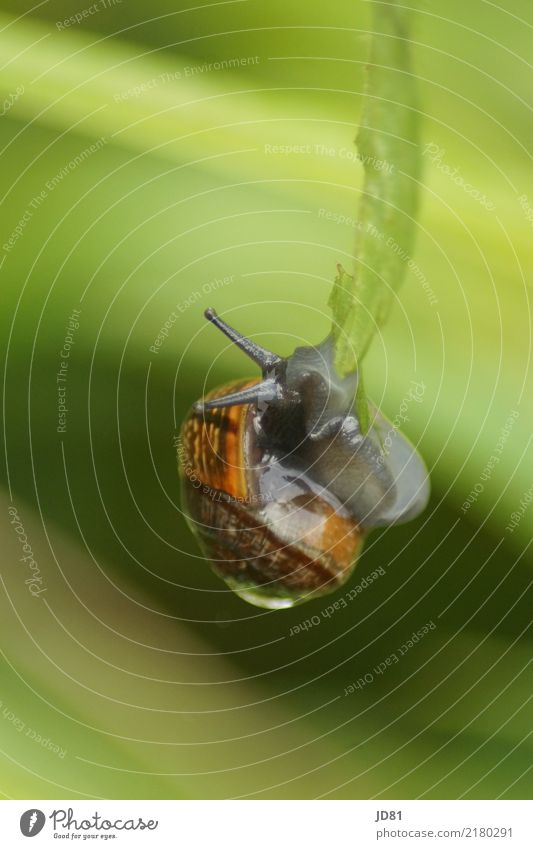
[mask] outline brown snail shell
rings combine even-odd
[[[336,499],[309,480],[292,479],[289,458],[281,459],[263,454],[254,425],[258,407],[254,404],[193,411],[184,424],[181,437],[180,462],[183,495],[189,520],[216,573],[245,600],[264,607],[285,607],[334,590],[346,581],[354,566],[364,536],[354,520]],[[219,388],[206,397],[207,401],[256,385],[258,381],[242,381]],[[275,481],[275,499],[271,492]],[[262,485],[268,476],[268,487]]]

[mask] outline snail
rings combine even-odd
[[[358,371],[341,378],[335,367],[335,353],[332,335],[315,347],[298,347],[289,358],[282,358],[240,334],[219,317],[214,309],[207,309],[204,316],[262,369],[262,379],[242,380],[217,389],[195,404],[183,425],[178,452],[185,514],[215,572],[245,601],[264,608],[285,608],[335,590],[348,579],[358,558],[365,537],[372,528],[404,522],[416,517],[426,507],[430,492],[427,469],[412,444],[370,404],[370,424],[364,433],[354,403],[359,381]]]

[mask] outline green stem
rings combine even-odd
[[[353,277],[340,267],[330,301],[333,313],[333,331],[336,348],[336,365],[340,374],[345,375],[359,368],[374,335],[386,320],[412,254],[418,198],[418,180],[420,168],[419,127],[415,78],[411,71],[409,36],[409,13],[398,8],[394,2],[378,2],[374,0],[374,31],[367,74],[360,129],[356,140],[365,175],[360,204],[355,254],[355,273]]]

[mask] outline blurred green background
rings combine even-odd
[[[203,309],[213,305],[244,331],[286,355],[298,344],[318,342],[329,329],[327,301],[338,260],[350,267],[355,229],[340,216],[355,218],[363,173],[353,148],[372,24],[369,2],[340,0],[327,4],[250,0],[190,5],[133,0],[97,5],[79,23],[66,20],[92,6],[82,2],[1,0],[2,110],[0,127],[2,332],[4,409],[0,735],[0,793],[7,798],[496,798],[527,798],[531,788],[530,626],[531,508],[520,506],[531,485],[530,315],[533,187],[530,52],[533,12],[527,0],[422,2],[413,12],[413,53],[421,87],[425,170],[417,248],[392,318],[367,359],[367,392],[394,419],[413,380],[425,383],[423,403],[410,405],[405,430],[419,446],[431,470],[434,498],[418,522],[372,535],[348,589],[381,565],[386,574],[330,618],[320,616],[330,599],[282,612],[256,610],[232,595],[204,563],[180,512],[174,440],[186,411],[205,389],[247,373],[244,359],[204,324]],[[17,509],[47,590],[34,599],[8,507]],[[81,312],[67,361],[65,433],[58,433],[58,375],[70,315]],[[430,620],[437,627],[381,677],[371,672]],[[178,316],[156,354],[150,350],[173,310]],[[312,145],[311,153],[275,153],[274,145]],[[321,623],[292,637],[290,628],[315,615]],[[345,687],[370,673],[375,680],[345,697]],[[466,191],[458,176],[488,200],[485,205]]]

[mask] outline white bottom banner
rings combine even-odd
[[[515,849],[532,849],[531,803],[514,801],[247,801],[0,801],[1,847],[28,846],[28,840],[35,838],[35,847],[69,843],[119,846],[196,847],[203,849],[284,849],[291,846],[300,849],[359,849],[374,845],[406,847],[504,847]]]

